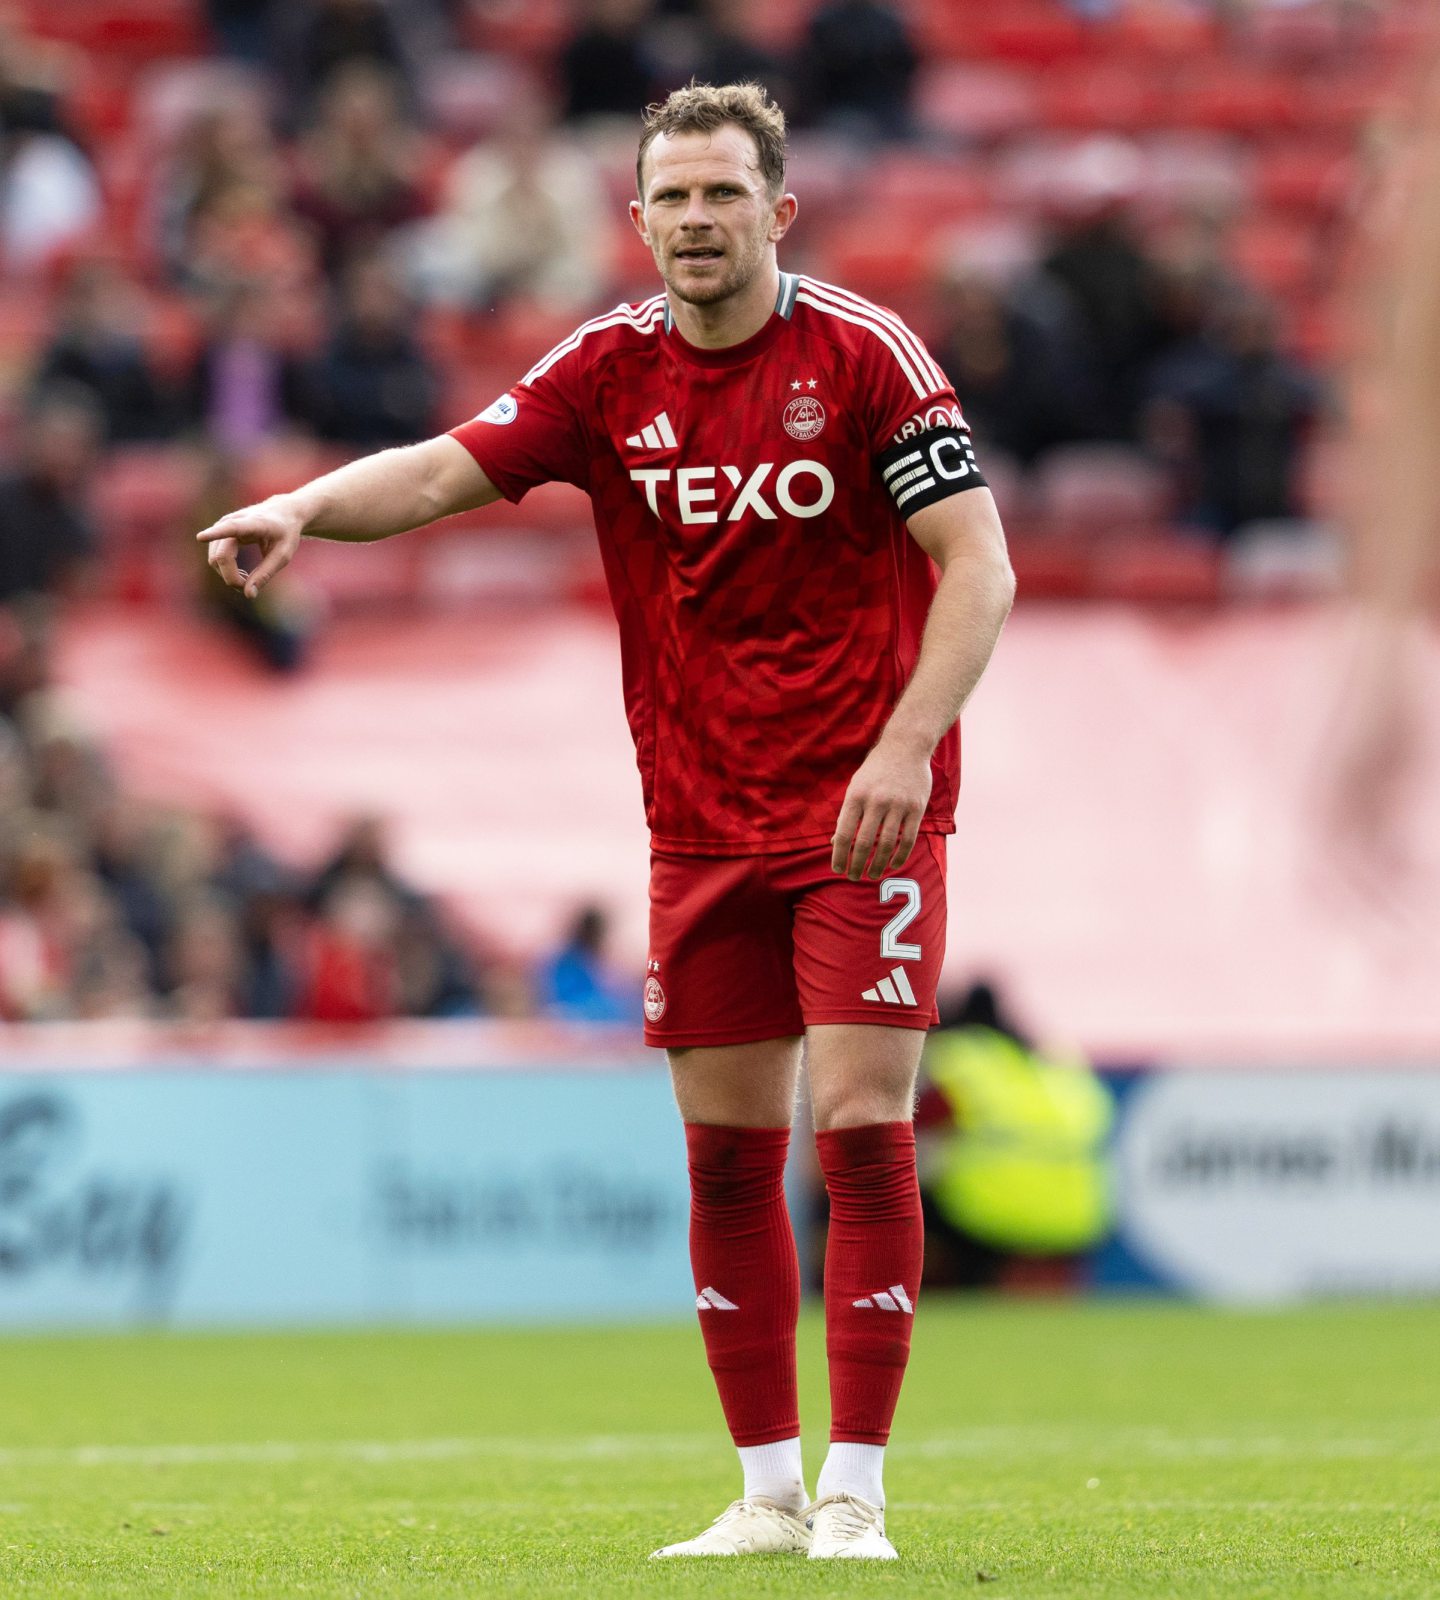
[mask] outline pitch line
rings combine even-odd
[[[25,1447],[0,1449],[0,1468],[201,1465],[271,1465],[320,1460],[333,1460],[383,1465],[395,1462],[452,1460],[488,1456],[561,1461],[701,1453],[716,1448],[714,1435],[599,1435],[554,1440],[514,1437],[470,1437],[397,1440],[277,1441],[115,1445],[85,1444],[68,1447]]]

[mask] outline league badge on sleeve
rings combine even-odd
[[[477,420],[496,425],[506,425],[513,422],[518,417],[518,404],[511,394],[505,393],[478,415]]]

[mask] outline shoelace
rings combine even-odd
[[[869,1531],[876,1519],[865,1511],[848,1495],[835,1497],[828,1508],[839,1532],[848,1537],[858,1537]]]

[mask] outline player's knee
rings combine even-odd
[[[903,1089],[863,1084],[833,1084],[813,1093],[813,1118],[817,1132],[910,1120],[914,1112],[913,1091],[908,1084]]]

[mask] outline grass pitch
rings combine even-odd
[[[979,1593],[999,1597],[1376,1597],[1385,1600],[1440,1596],[1440,1308],[1358,1307],[1241,1315],[1174,1306],[926,1303],[888,1470],[889,1521],[902,1561],[853,1567],[787,1557],[647,1565],[650,1548],[699,1529],[739,1488],[694,1327],[544,1331],[26,1339],[0,1342],[0,1591],[7,1595],[202,1596],[611,1596]],[[811,1487],[825,1426],[821,1329],[812,1315],[801,1333]]]

